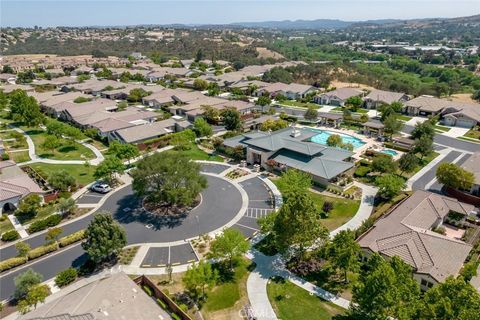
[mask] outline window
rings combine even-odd
[[[429,282],[424,279],[421,279],[421,285],[423,286],[427,286],[428,283]]]

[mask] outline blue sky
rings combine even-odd
[[[289,20],[304,19],[309,20],[326,18],[356,21],[360,20],[394,18],[403,19],[433,17],[454,17],[480,14],[480,0],[474,0],[349,0],[242,0],[205,1],[197,0],[136,0],[123,1],[105,0],[96,1],[90,0],[46,0],[0,0],[0,23],[1,27],[12,26],[71,26],[157,24],[181,23],[186,24],[218,24],[236,22],[276,20]]]

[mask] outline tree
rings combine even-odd
[[[419,315],[417,319],[422,320],[448,320],[452,319],[461,320],[472,320],[477,319],[480,312],[480,295],[471,284],[465,281],[462,277],[454,278],[450,275],[444,283],[439,283],[425,293]]]
[[[364,123],[369,121],[369,116],[366,114],[361,114],[360,118],[360,122]]]
[[[220,116],[220,111],[217,109],[207,105],[203,105],[205,106],[202,106],[203,116],[208,123],[213,124],[217,124],[219,120]]]
[[[133,182],[132,185],[136,194],[141,197],[146,197],[149,201],[153,201],[159,203],[165,203],[170,206],[175,205],[182,205],[187,206],[192,204],[199,194],[208,185],[205,177],[200,174],[200,165],[191,161],[187,156],[177,153],[167,153],[157,154],[147,157],[139,161],[136,169],[132,171]]]
[[[306,249],[317,241],[326,240],[328,237],[328,230],[321,224],[319,215],[316,207],[310,194],[306,192],[294,191],[287,198],[279,210],[274,223],[273,232],[276,247],[282,254],[288,254],[290,250],[297,253],[302,257]]]
[[[199,61],[203,60],[204,56],[203,49],[201,48],[199,48],[196,53],[195,63],[196,62],[201,62]]]
[[[369,259],[365,271],[362,272],[357,283],[353,289],[353,303],[350,312],[354,319],[376,320],[394,318],[400,320],[407,320],[414,319],[415,314],[418,309],[418,304],[420,296],[420,289],[418,283],[413,279],[411,267],[395,256],[388,261],[384,260],[378,253],[374,253]]]
[[[334,206],[333,202],[329,201],[325,200],[322,206],[322,211],[328,214],[332,209],[333,211]]]
[[[42,303],[45,302],[46,297],[48,297],[50,293],[50,290],[47,284],[43,285],[38,284],[38,285],[33,286],[28,292],[25,300],[26,300],[29,306],[34,306],[32,307],[36,308],[38,303]]]
[[[18,256],[23,257],[27,259],[28,255],[28,253],[31,249],[31,247],[28,243],[22,242],[18,242],[15,246],[16,250],[17,248]]]
[[[213,132],[212,128],[204,118],[200,117],[197,117],[194,122],[193,129],[197,135],[198,137],[207,136],[207,137],[211,136]]]
[[[108,259],[116,257],[121,250],[127,243],[126,234],[124,228],[117,223],[109,212],[103,211],[96,214],[88,226],[85,232],[85,240],[82,244],[82,248],[86,251],[92,261],[96,263],[99,263]]]
[[[399,168],[401,171],[401,175],[405,172],[409,173],[414,171],[417,166],[418,166],[419,162],[419,160],[415,154],[411,152],[407,152],[402,155],[398,161]]]
[[[58,206],[57,207],[58,209],[62,214],[63,215],[72,213],[76,206],[75,204],[75,200],[72,198],[60,198],[58,202]]]
[[[406,184],[405,185],[405,180],[401,177],[397,176],[393,174],[387,174],[376,178],[375,183],[379,189],[379,195],[387,199],[392,198],[405,188]]]
[[[460,273],[463,278],[468,282],[469,281],[474,277],[477,276],[477,269],[479,265],[479,263],[475,261],[470,261],[466,263],[465,263]]]
[[[433,150],[433,140],[430,136],[426,135],[424,135],[414,140],[413,151],[416,153],[420,153],[422,159],[426,156],[428,156]]]
[[[418,139],[423,136],[427,136],[433,140],[433,139],[435,135],[435,130],[434,126],[431,121],[426,120],[428,121],[421,122],[417,122],[414,129],[411,133],[412,138],[414,139]]]
[[[117,141],[113,141],[109,146],[107,153],[110,155],[114,156],[122,160],[130,160],[139,156],[139,151],[137,146],[132,144],[124,144],[120,143]]]
[[[403,123],[398,120],[396,115],[392,114],[385,119],[383,123],[384,127],[384,132],[390,136],[390,138],[395,134],[399,132],[403,126]]]
[[[350,230],[342,230],[334,236],[331,245],[331,259],[335,267],[343,271],[344,275],[345,282],[348,282],[347,274],[349,271],[353,272],[358,271],[360,267],[360,263],[358,257],[360,251],[360,247],[355,240],[355,232]]]
[[[394,173],[397,169],[397,165],[390,156],[378,155],[373,159],[372,164],[372,169],[375,171],[383,173]]]
[[[222,109],[221,116],[222,116],[224,125],[227,130],[236,130],[240,128],[241,126],[241,122],[240,113],[233,107],[228,107],[223,110]]]
[[[351,96],[353,97],[349,97],[345,102],[346,105],[351,107],[352,110],[355,111],[363,104],[363,101],[361,97],[357,96]]]
[[[109,184],[113,184],[115,176],[115,174],[121,174],[125,171],[125,166],[119,158],[110,156],[108,157],[97,166],[94,173],[94,177],[97,179],[106,179]]]
[[[285,172],[282,175],[277,181],[277,187],[281,190],[284,200],[288,199],[291,195],[299,192],[306,193],[312,185],[312,181],[310,176],[306,173],[302,171],[294,169],[290,169]]]
[[[14,294],[14,299],[20,300],[26,297],[30,289],[36,285],[40,284],[43,280],[43,276],[39,273],[34,271],[30,267],[28,270],[20,274],[14,278],[15,289]]]
[[[4,65],[2,69],[2,73],[14,74],[15,72],[11,66],[9,65]]]
[[[9,94],[10,104],[10,114],[12,119],[23,123],[28,126],[36,126],[40,124],[44,121],[44,116],[41,112],[40,108],[35,98],[27,95],[26,92],[20,89],[16,89]]]
[[[312,106],[309,106],[307,110],[304,115],[304,118],[309,121],[314,122],[318,119],[318,112],[316,108]]]
[[[37,213],[37,212],[40,207],[42,200],[42,199],[39,195],[35,194],[30,194],[21,200],[19,205],[17,209],[14,213],[15,216],[28,217],[34,217]]]
[[[256,104],[260,106],[265,106],[270,105],[272,101],[270,97],[266,96],[261,96],[257,99]]]
[[[54,135],[48,135],[45,139],[43,143],[41,144],[42,148],[49,150],[53,153],[57,147],[61,146],[61,141]]]
[[[336,134],[331,134],[327,139],[327,145],[332,147],[336,147],[341,145],[342,143],[342,139],[340,135]]]
[[[169,144],[175,146],[176,151],[177,150],[187,150],[191,149],[196,137],[195,133],[192,130],[188,129],[175,133],[169,135]]]
[[[217,83],[216,82],[213,82],[209,83],[207,88],[208,90],[208,96],[217,96],[219,95],[221,91]]]
[[[62,191],[69,191],[72,186],[73,188],[76,184],[76,180],[75,179],[68,171],[64,170],[59,170],[61,171],[55,171],[48,175],[48,182],[50,186],[57,190]]]
[[[274,131],[282,129],[287,127],[288,126],[288,122],[284,120],[280,119],[276,120],[270,119],[268,119],[262,123],[260,127],[260,130],[263,131]]]
[[[476,90],[472,95],[471,98],[480,102],[480,89]]]
[[[135,88],[130,91],[128,96],[127,99],[128,101],[133,102],[139,102],[143,100],[141,99],[151,94],[151,92],[148,92],[142,88]]]
[[[473,173],[466,170],[453,163],[443,163],[437,168],[436,175],[438,181],[448,187],[455,189],[466,190],[470,190],[474,182],[474,177]]]
[[[59,227],[53,227],[55,228],[50,228],[47,232],[45,239],[46,240],[48,244],[53,244],[58,242],[58,240],[59,236],[63,233],[63,229]]]
[[[212,268],[212,266],[207,262],[201,261],[197,264],[194,263],[191,267],[189,267],[182,279],[182,281],[187,289],[197,297],[203,299],[205,298],[205,290],[209,287],[213,287],[218,280],[219,279],[218,270]],[[199,293],[202,295],[199,297]]]
[[[233,268],[234,261],[243,255],[248,251],[250,247],[250,243],[246,240],[243,234],[239,231],[235,229],[225,229],[221,235],[216,237],[212,243],[210,248],[212,257],[218,259],[226,259],[231,269]]]
[[[200,79],[195,79],[193,83],[193,88],[196,90],[204,91],[205,90],[208,88],[208,82],[206,80]]]

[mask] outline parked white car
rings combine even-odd
[[[111,191],[111,187],[107,184],[101,183],[97,183],[93,185],[92,184],[91,189],[92,191],[100,193],[105,194]]]

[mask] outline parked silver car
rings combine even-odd
[[[93,185],[92,184],[91,189],[92,191],[100,193],[105,194],[111,191],[111,187],[107,184],[101,183],[97,183]]]

